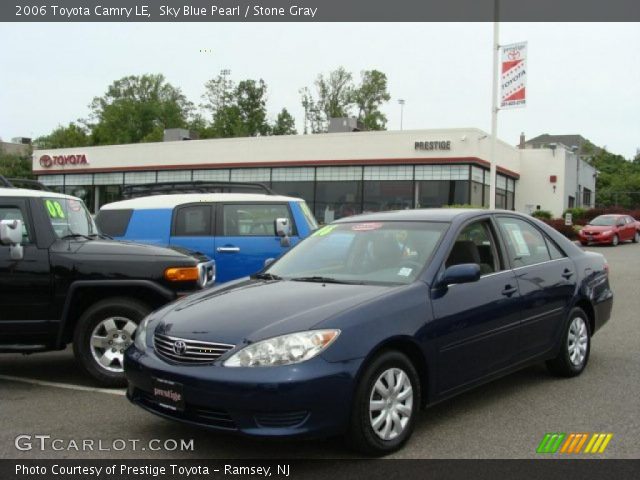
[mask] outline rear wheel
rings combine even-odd
[[[633,238],[633,243],[640,243],[640,231],[636,231]]]
[[[348,436],[349,443],[357,450],[368,455],[381,456],[391,453],[401,448],[411,436],[420,404],[420,389],[419,378],[415,368],[409,359],[402,352],[390,351],[381,354],[372,361],[366,369],[356,391]]]
[[[146,305],[138,301],[128,298],[113,298],[98,302],[87,309],[79,319],[75,329],[73,346],[76,358],[84,370],[104,386],[114,387],[126,385],[123,366],[124,351],[131,345],[138,325],[144,317],[150,313],[151,309]]]
[[[579,308],[573,308],[570,313],[568,322],[563,334],[563,342],[559,353],[557,357],[547,362],[548,369],[555,375],[566,377],[571,377],[579,375],[585,368],[588,362],[590,351],[590,345],[591,335],[588,318],[584,311]]]

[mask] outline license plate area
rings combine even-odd
[[[158,378],[153,378],[153,388],[152,395],[156,403],[165,408],[175,411],[184,411],[185,405],[183,389],[183,385],[180,383]]]

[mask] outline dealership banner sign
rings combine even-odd
[[[527,67],[526,56],[527,58],[527,41],[514,44],[508,45],[502,47],[501,61],[500,98],[500,108],[504,109],[522,107],[526,106],[526,89]]]

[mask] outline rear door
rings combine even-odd
[[[282,239],[276,235],[274,222],[278,218],[288,218],[291,226],[290,246],[298,242],[297,228],[287,202],[258,203],[223,203],[218,205],[216,217],[216,231],[214,256],[216,263],[217,281],[221,283],[256,273],[263,268],[265,260],[278,257],[291,247],[281,245]]]
[[[498,216],[497,221],[506,246],[509,259],[516,277],[522,300],[522,316],[516,360],[524,360],[541,354],[552,348],[561,332],[566,314],[576,290],[577,285],[575,265],[555,243],[533,224],[523,219],[509,216]]]
[[[206,203],[199,203],[195,204],[186,204],[175,207],[172,218],[170,241],[170,245],[185,248],[191,251],[203,253],[213,260],[215,257],[215,248],[214,231],[216,210],[214,204]]]
[[[0,220],[23,220],[23,239],[24,255],[21,260],[11,260],[9,246],[0,244],[0,344],[33,344],[39,334],[43,335],[42,343],[46,343],[46,335],[52,329],[52,298],[49,256],[48,249],[37,245],[33,224],[27,199],[1,197],[0,202]]]

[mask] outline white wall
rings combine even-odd
[[[566,153],[564,149],[559,148],[554,151],[546,149],[529,149],[521,150],[521,161],[520,166],[521,180],[517,183],[515,207],[517,211],[530,213],[539,205],[541,209],[551,211],[555,217],[560,217],[565,209],[565,169]],[[556,183],[551,183],[549,178],[554,175],[558,178]]]
[[[592,207],[595,200],[596,169],[585,161],[581,159],[579,169],[580,198],[576,202],[575,206],[586,207]],[[568,206],[568,196],[576,197],[577,188],[576,177],[577,160],[578,156],[576,154],[567,152],[567,159],[565,163],[565,200],[567,208]],[[591,189],[591,205],[588,206],[583,204],[583,188]]]

